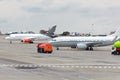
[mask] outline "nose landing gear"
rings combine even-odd
[[[87,47],[86,50],[88,50],[93,51],[93,47]]]

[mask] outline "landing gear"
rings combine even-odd
[[[90,47],[90,50],[93,51],[93,47]]]
[[[86,50],[89,50],[89,47],[87,47]]]
[[[90,50],[93,51],[93,47],[87,47],[86,50]]]
[[[10,44],[12,44],[12,41],[10,39]]]
[[[56,50],[59,50],[58,46]]]

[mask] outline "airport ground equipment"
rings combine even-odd
[[[52,53],[53,52],[53,48],[52,44],[48,43],[38,43],[37,48],[37,52],[40,53]]]
[[[112,48],[112,53],[110,54],[116,55],[120,55],[120,41],[116,41],[118,42],[115,42]]]
[[[30,39],[25,39],[20,42],[28,43],[32,43],[34,42]]]

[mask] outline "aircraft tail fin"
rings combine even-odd
[[[50,29],[48,31],[47,36],[52,37],[53,36],[57,26],[55,25]]]
[[[120,37],[120,27],[115,31],[116,32],[111,35],[108,36],[116,36]]]
[[[56,29],[56,25],[54,26],[50,29],[49,29],[48,33],[54,33]]]

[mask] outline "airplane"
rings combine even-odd
[[[111,45],[116,41],[120,39],[120,28],[118,29],[117,29],[115,33],[111,35],[105,36],[101,37],[103,36],[98,36],[94,37],[90,36],[91,37],[71,37],[73,36],[60,37],[52,38],[54,39],[48,42],[49,43],[50,43],[55,47],[56,47],[58,51],[59,49],[59,47],[68,47],[82,49],[89,50],[93,50],[93,46],[94,47],[106,46]]]
[[[33,43],[33,41],[38,40],[43,40],[51,38],[51,37],[55,31],[56,30],[56,26],[54,26],[48,31],[47,35],[41,34],[22,34],[24,33],[20,34],[12,34],[4,38],[11,41],[9,42],[12,43],[12,41],[17,41],[18,40],[25,43]],[[51,33],[52,33],[52,34],[51,35]]]

